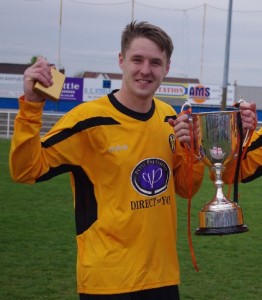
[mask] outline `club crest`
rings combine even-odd
[[[168,184],[170,177],[170,171],[169,167],[166,162],[158,158],[149,158],[140,162],[133,170],[131,176],[131,181],[133,186],[140,194],[148,196],[152,196],[157,195],[161,193],[167,189]]]

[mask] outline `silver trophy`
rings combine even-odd
[[[237,203],[227,199],[226,198],[223,193],[223,189],[222,173],[226,171],[226,167],[228,163],[237,158],[241,141],[239,131],[240,131],[237,120],[240,116],[240,112],[236,110],[233,111],[224,111],[197,113],[192,114],[194,126],[199,126],[199,133],[196,139],[196,148],[199,153],[199,156],[203,161],[214,173],[214,184],[216,188],[216,192],[214,198],[209,202],[205,204],[199,213],[199,228],[194,232],[198,235],[222,235],[227,234],[240,233],[248,231],[247,226],[243,224],[243,217],[242,210]]]

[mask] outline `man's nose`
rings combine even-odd
[[[151,70],[150,65],[151,64],[147,61],[144,61],[141,67],[141,70],[140,70],[142,74],[149,74]]]

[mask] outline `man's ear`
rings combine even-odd
[[[120,52],[118,56],[119,60],[119,66],[122,71],[123,71],[123,63],[124,59],[122,53]]]
[[[165,75],[167,75],[168,74],[170,69],[171,61],[169,61],[169,63],[167,65]]]

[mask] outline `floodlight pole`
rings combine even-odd
[[[131,20],[133,23],[134,19],[134,0],[132,0],[132,4],[131,15]]]
[[[60,0],[60,8],[59,23],[59,39],[58,54],[58,69],[61,69],[61,37],[62,21],[62,0]]]
[[[233,0],[229,0],[228,16],[227,23],[227,33],[226,38],[225,53],[224,70],[223,85],[222,89],[222,93],[221,110],[225,110],[227,101],[227,96],[228,76],[229,64],[230,44],[231,28],[232,12]]]
[[[202,39],[201,56],[201,69],[200,78],[202,84],[203,82],[203,69],[204,53],[204,45],[205,35],[206,19],[206,4],[204,4],[203,22],[202,29]]]

